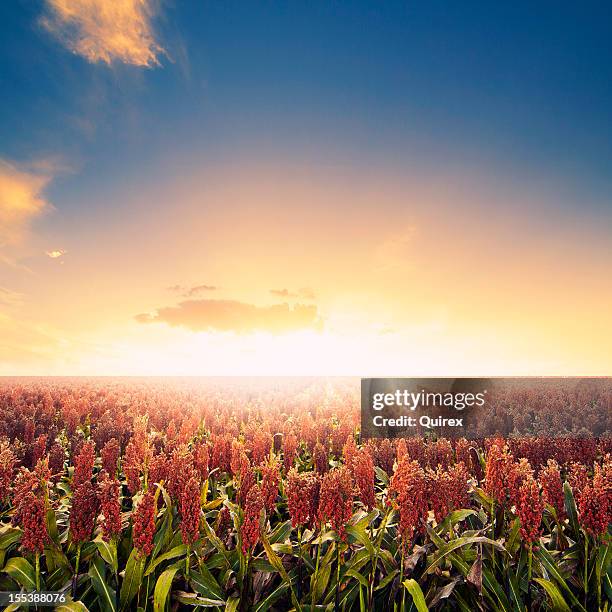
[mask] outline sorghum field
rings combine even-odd
[[[133,379],[4,379],[0,384],[0,580],[1,591],[63,591],[68,598],[61,610],[154,610],[199,608],[235,610],[609,610],[612,602],[611,559],[612,467],[610,431],[598,437],[538,437],[498,439],[494,435],[458,440],[415,438],[361,442],[359,436],[359,383],[351,380],[252,381]],[[576,428],[610,414],[610,392],[593,401],[568,392],[549,398],[522,395],[499,400],[494,418],[521,419],[525,409],[542,411],[543,432],[556,433],[550,425],[562,406],[571,406]]]

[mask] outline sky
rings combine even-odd
[[[352,375],[359,376],[610,375],[612,364],[612,5],[604,2],[474,3],[419,2],[212,2],[204,0],[18,0],[0,5],[0,375]]]

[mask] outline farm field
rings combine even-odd
[[[550,398],[524,395],[500,398],[494,410],[497,419],[522,419],[523,410],[540,410],[549,428],[528,437],[499,438],[489,431],[470,439],[359,439],[359,382],[355,379],[77,379],[6,379],[0,380],[0,591],[49,591],[62,593],[61,610],[347,610],[610,610],[612,605],[612,440],[600,415],[610,414],[610,396],[604,392],[595,400],[567,391]],[[562,404],[577,422],[549,426]],[[575,435],[585,424],[602,434],[594,438]]]

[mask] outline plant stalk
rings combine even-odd
[[[530,542],[528,552],[528,581],[527,604],[527,608],[531,610],[531,590],[532,570],[533,548],[532,542]]]
[[[340,540],[337,540],[336,547],[336,578],[335,601],[335,612],[339,612],[340,608],[339,604],[340,596]]]
[[[77,547],[77,551],[75,567],[75,571],[73,575],[72,592],[72,598],[74,599],[76,595],[77,583],[79,571],[80,558],[81,552],[81,543],[79,543]]]
[[[589,536],[585,531],[584,555],[584,607],[587,608],[588,588],[588,548],[589,550],[588,540]]]
[[[36,582],[36,590],[40,592],[40,554],[38,551],[36,554],[35,560]]]
[[[311,612],[315,611],[314,610],[314,600],[315,588],[318,580],[318,576],[320,561],[320,556],[322,543],[321,540],[323,533],[323,527],[321,526],[319,533],[319,543],[317,546],[317,553],[316,558],[314,580],[312,581],[311,594]]]

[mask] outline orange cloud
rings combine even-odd
[[[19,242],[23,235],[27,230],[32,220],[46,209],[51,207],[42,193],[50,180],[49,176],[19,169],[6,161],[0,160],[0,247]]]
[[[91,63],[102,62],[110,65],[114,61],[144,67],[159,66],[159,56],[165,53],[164,48],[156,42],[151,22],[156,10],[156,0],[46,0],[48,12],[41,20],[42,25],[65,45],[70,51],[83,57]]]
[[[56,250],[46,251],[46,255],[50,258],[55,259],[59,258],[66,254],[66,251],[62,249],[60,249]]]
[[[312,289],[306,288],[300,289],[296,292],[289,291],[286,287],[282,289],[270,289],[271,294],[279,297],[292,298],[300,298],[310,300],[315,299],[315,295]]]
[[[322,330],[322,319],[318,316],[317,306],[297,304],[292,308],[286,303],[263,307],[232,300],[186,300],[173,307],[160,308],[153,314],[140,314],[135,317],[138,322],[145,323],[162,322],[175,327],[184,327],[194,331],[231,331],[239,333],[247,333],[257,331],[267,331],[273,333],[282,333],[306,329]]]
[[[215,286],[202,284],[203,285],[199,285],[191,287],[184,287],[180,285],[175,285],[168,287],[168,290],[177,293],[181,293],[185,297],[194,297],[199,295],[204,292],[215,291],[219,288]]]

